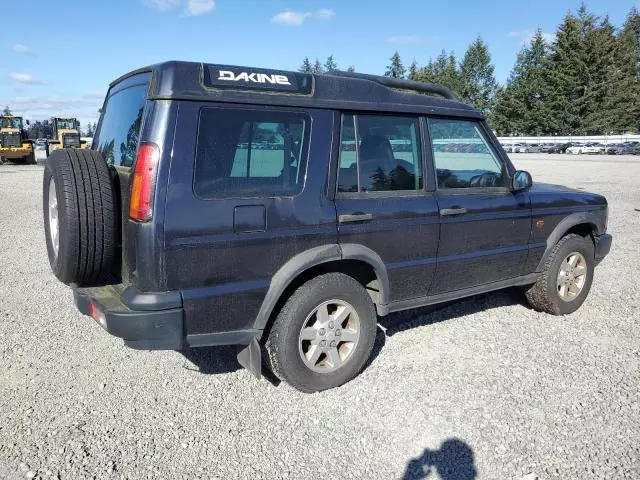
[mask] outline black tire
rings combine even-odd
[[[65,284],[75,283],[79,286],[88,286],[100,284],[108,280],[117,261],[117,224],[116,195],[106,162],[99,152],[87,150],[60,149],[54,151],[45,164],[43,183],[43,211],[46,241],[50,265],[57,278]],[[49,204],[49,193],[52,178],[55,184],[57,201],[58,233],[58,250],[56,255],[50,231]]]
[[[328,389],[340,386],[352,379],[360,372],[371,354],[375,339],[377,324],[377,316],[372,300],[362,285],[352,277],[339,273],[328,273],[314,278],[304,284],[295,291],[281,309],[269,333],[266,344],[269,365],[276,376],[301,391],[309,393]],[[299,336],[308,315],[322,303],[334,299],[341,300],[349,303],[354,309],[360,321],[360,336],[347,361],[341,367],[329,372],[317,372],[308,367],[302,359],[299,350]]]
[[[35,165],[37,164],[35,155],[35,151],[32,151],[30,154],[25,157],[24,157],[26,165]]]
[[[564,237],[555,245],[546,261],[542,272],[537,282],[526,289],[525,293],[528,302],[534,309],[555,315],[564,315],[572,313],[582,305],[589,293],[592,283],[595,269],[594,256],[594,246],[591,238],[573,234],[569,234]],[[572,301],[566,301],[562,299],[558,290],[557,280],[561,264],[573,251],[582,254],[586,262],[586,277],[581,291]]]

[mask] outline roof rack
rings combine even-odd
[[[330,75],[363,79],[367,80],[389,87],[415,91],[422,93],[427,93],[436,94],[450,100],[459,101],[459,99],[452,90],[440,84],[428,83],[383,76],[368,74],[336,70],[328,73]]]

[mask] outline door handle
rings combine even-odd
[[[440,214],[443,216],[458,215],[462,215],[467,213],[467,209],[465,208],[445,208],[440,210]]]
[[[360,222],[369,221],[373,219],[373,215],[370,213],[359,213],[355,214],[345,214],[339,215],[338,219],[339,223]]]

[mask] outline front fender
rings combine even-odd
[[[551,233],[547,239],[545,251],[535,271],[541,271],[553,248],[564,235],[572,228],[578,225],[586,224],[590,226],[595,236],[605,234],[606,228],[606,208],[604,214],[600,211],[589,211],[573,213],[561,220]]]

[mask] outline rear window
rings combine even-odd
[[[139,139],[148,84],[144,83],[124,88],[110,95],[105,104],[102,116],[100,128],[93,146],[101,152],[108,164],[118,166],[132,167],[135,158]]]
[[[303,185],[306,165],[309,123],[309,117],[305,113],[233,108],[209,108],[201,111],[199,124],[194,185],[194,192],[202,198],[231,197],[290,196],[300,193]]]

